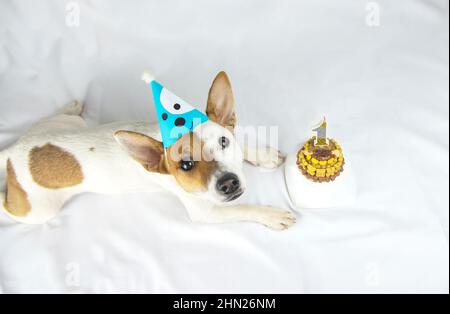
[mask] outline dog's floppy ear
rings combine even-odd
[[[234,129],[236,122],[236,117],[234,109],[234,98],[230,81],[226,73],[223,71],[218,73],[216,77],[213,82],[209,92],[206,114],[208,115],[209,119],[227,128]]]
[[[164,160],[164,149],[162,143],[146,135],[136,132],[120,130],[114,134],[115,138],[127,152],[131,157],[143,165],[146,170],[153,172],[158,172],[164,174],[168,173]]]

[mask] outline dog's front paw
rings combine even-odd
[[[296,218],[295,214],[290,211],[278,209],[273,207],[266,206],[262,208],[262,209],[260,222],[264,225],[272,229],[277,230],[285,230],[289,228],[296,223]]]
[[[259,166],[268,169],[274,169],[282,165],[286,159],[285,155],[280,152],[280,151],[271,147],[267,147],[262,149],[258,150],[257,162],[257,166]]]

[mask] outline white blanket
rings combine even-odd
[[[289,293],[373,293],[428,292],[448,293],[449,285],[449,117],[448,0],[361,1],[350,0],[258,1],[207,1],[138,1],[98,0],[84,1],[0,1],[0,149],[5,148],[26,131],[30,124],[52,113],[70,100],[79,99],[86,103],[86,117],[91,125],[118,120],[156,120],[149,89],[140,80],[141,71],[150,69],[170,90],[203,109],[211,81],[219,70],[227,70],[234,86],[239,124],[243,126],[279,126],[279,145],[284,152],[294,152],[310,134],[310,128],[325,114],[329,123],[329,135],[337,139],[351,158],[358,186],[357,202],[353,207],[298,211],[298,223],[288,231],[276,232],[255,224],[241,223],[218,225],[191,223],[180,202],[169,193],[118,196],[82,195],[69,203],[58,218],[43,226],[18,225],[0,213],[0,292],[72,292]],[[249,202],[290,207],[282,169],[270,172],[247,166],[249,189],[246,197]]]

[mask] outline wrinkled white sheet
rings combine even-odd
[[[233,82],[240,125],[279,125],[280,147],[286,152],[293,152],[309,134],[309,128],[323,115],[327,116],[331,135],[339,140],[352,161],[358,184],[358,201],[353,207],[298,211],[299,223],[286,232],[274,232],[255,224],[206,225],[191,223],[180,203],[168,193],[118,196],[84,195],[72,200],[58,218],[44,226],[17,225],[0,213],[0,292],[173,292],[192,293],[203,292],[304,293],[327,292],[435,292],[448,293],[449,271],[448,229],[449,183],[448,1],[429,0],[376,1],[381,9],[378,28],[366,25],[367,14],[374,14],[374,4],[362,0],[248,1],[127,1],[111,0],[71,1],[80,5],[79,27],[66,26],[66,14],[76,13],[68,1],[1,0],[0,5],[0,148],[4,148],[24,133],[31,123],[50,114],[72,99],[82,99],[87,105],[86,116],[91,125],[118,120],[155,119],[149,90],[140,80],[141,71],[150,69],[166,86],[190,102],[204,106],[211,79],[221,69],[227,70]],[[269,173],[248,166],[249,202],[289,207],[282,168]]]

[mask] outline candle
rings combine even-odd
[[[317,128],[313,129],[314,132],[316,132],[316,137],[315,142],[314,144],[318,146],[327,146],[329,143],[327,137],[327,123],[325,117],[324,117],[321,123]]]

